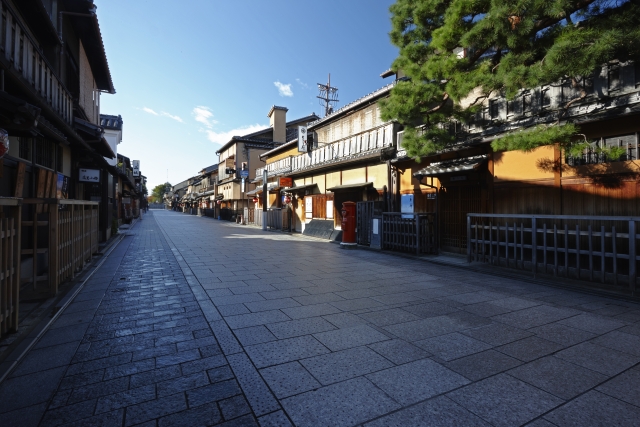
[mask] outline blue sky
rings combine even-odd
[[[325,83],[330,71],[332,85],[339,88],[340,107],[390,82],[380,78],[379,74],[388,68],[397,55],[397,49],[389,42],[390,20],[388,9],[393,0],[326,0],[313,2],[304,0],[187,0],[180,2],[165,0],[95,0],[110,69],[117,94],[101,96],[101,113],[122,115],[124,122],[123,141],[118,148],[119,153],[140,161],[143,174],[148,177],[148,189],[168,179],[173,184],[196,174],[201,169],[217,162],[216,150],[233,135],[242,135],[269,125],[267,114],[273,104],[290,108],[286,118],[293,119],[315,113],[321,116],[316,83]]]

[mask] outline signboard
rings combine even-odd
[[[235,168],[235,159],[233,158],[227,158],[225,161],[225,168]]]
[[[79,181],[82,182],[86,182],[99,183],[100,181],[100,170],[90,169],[80,169],[79,172]]]
[[[291,177],[279,177],[279,187],[292,187],[293,185],[293,181]]]
[[[129,197],[123,197],[122,199],[122,203],[125,204],[130,204],[131,202],[131,198]]]
[[[61,199],[67,199],[68,197],[68,177],[60,173],[57,174],[57,179],[56,198]]]
[[[308,152],[307,133],[307,128],[304,126],[299,126],[298,129],[298,152]]]
[[[140,175],[140,161],[138,160],[132,160],[132,164],[133,174],[134,177],[139,177]]]
[[[249,170],[241,170],[240,173],[240,177],[243,178],[248,178],[249,176]]]
[[[467,176],[452,176],[451,178],[450,176],[450,181],[463,181],[467,180]]]

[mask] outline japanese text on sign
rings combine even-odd
[[[79,181],[82,182],[92,182],[96,183],[100,182],[100,170],[90,169],[80,169],[79,172]]]

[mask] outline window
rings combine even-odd
[[[50,141],[43,138],[36,138],[36,142],[35,163],[46,168],[53,169],[54,162],[55,147],[54,143]]]
[[[31,138],[21,137],[19,137],[19,154],[18,154],[20,158],[29,161],[31,161],[31,146],[32,142]]]
[[[589,148],[585,149],[581,156],[566,156],[566,163],[573,166],[604,163],[617,161],[638,160],[638,143],[636,134],[629,134],[619,136],[600,138],[592,141]],[[611,149],[613,147],[618,147],[623,149],[624,153],[620,158],[612,160],[608,158],[605,153],[603,153],[598,149],[601,148]]]
[[[522,98],[522,111],[523,115],[524,115],[531,112],[531,92],[527,91],[523,93]]]
[[[499,101],[497,100],[491,100],[489,103],[489,114],[491,119],[497,119],[499,116]]]
[[[620,68],[617,66],[610,66],[608,73],[608,88],[610,92],[620,90],[621,85],[620,78]]]
[[[547,88],[543,88],[541,92],[541,105],[543,109],[546,108],[550,107],[551,103],[551,99],[549,91],[551,89]]]

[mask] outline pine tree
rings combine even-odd
[[[399,49],[399,55],[392,65],[393,71],[401,70],[409,79],[399,81],[383,104],[382,119],[395,120],[405,126],[403,145],[409,155],[417,159],[435,153],[456,141],[445,126],[453,120],[468,122],[488,98],[500,94],[511,100],[520,90],[568,80],[581,96],[561,106],[565,109],[587,96],[582,80],[611,60],[640,59],[640,0],[398,0],[390,9],[392,22],[391,40]],[[581,149],[577,136],[580,128],[564,120],[554,124],[537,126],[504,135],[491,144],[495,150],[530,150],[542,145],[559,143],[568,149]]]

